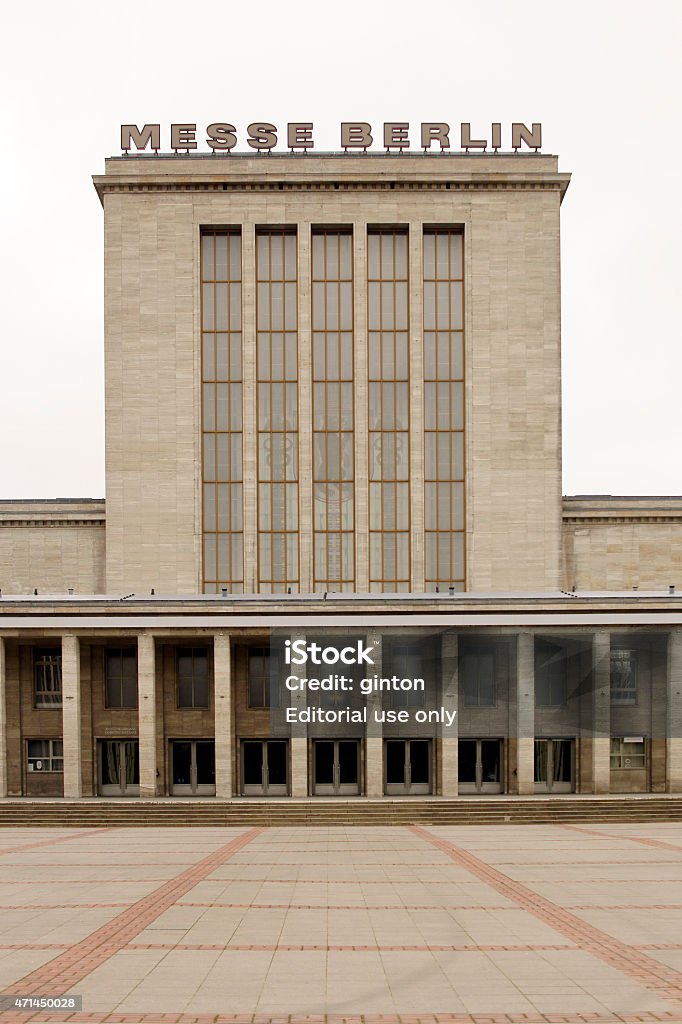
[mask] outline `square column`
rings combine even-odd
[[[610,792],[610,714],[611,706],[610,683],[610,634],[606,632],[594,633],[592,649],[591,722],[591,756],[592,792],[596,794]]]
[[[682,793],[682,630],[676,630],[670,633],[668,641],[667,684],[666,761],[666,792]]]
[[[232,666],[230,634],[221,633],[214,636],[214,717],[216,798],[230,800],[233,795],[232,674]]]
[[[446,632],[442,638],[441,655],[441,703],[445,710],[451,712],[458,712],[458,635],[453,632]],[[454,723],[451,727],[440,726],[440,765],[441,795],[445,797],[458,797],[458,721],[456,717]]]
[[[7,741],[6,675],[5,640],[0,636],[0,798],[5,798],[8,794],[7,763],[8,756]]]
[[[82,740],[81,717],[80,645],[78,636],[67,634],[62,637],[62,720],[64,767],[64,798],[69,799],[78,799],[82,797]]]
[[[534,793],[534,710],[535,703],[534,680],[534,634],[527,632],[518,634],[517,642],[516,719],[515,723],[516,743],[516,769],[517,789],[518,795],[529,795]]]
[[[145,633],[138,636],[137,650],[138,660],[138,719],[140,778],[140,796],[149,798],[157,796],[157,748],[156,709],[155,652],[154,636]]]
[[[382,797],[384,788],[383,781],[384,776],[383,767],[383,732],[382,725],[375,720],[374,710],[382,707],[383,693],[375,692],[366,697],[367,715],[365,763],[365,781],[366,797]],[[383,645],[381,636],[378,632],[368,636],[368,644],[373,645],[372,662],[372,673],[378,677],[382,676]]]
[[[296,722],[291,725],[291,783],[290,788],[292,797],[303,798],[308,796],[308,733],[307,726],[303,723]],[[296,690],[288,694],[290,706],[295,707],[300,711],[306,707],[307,703],[306,690]],[[305,634],[298,632],[291,635],[291,642],[301,641],[306,642]],[[287,675],[298,676],[297,666],[292,665],[286,667]],[[305,665],[300,668],[302,678],[308,674]]]

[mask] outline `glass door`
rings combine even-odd
[[[429,740],[386,740],[385,745],[385,791],[387,795],[422,795],[431,793],[431,757]]]
[[[202,796],[215,795],[215,745],[213,740],[177,740],[171,742],[171,794],[178,796]]]
[[[463,794],[470,793],[493,794],[502,792],[502,739],[460,739],[458,745],[459,792]]]
[[[244,796],[286,796],[288,792],[288,743],[284,740],[243,740],[242,745],[241,773],[242,783],[241,791]]]
[[[574,751],[575,744],[573,739],[560,738],[536,739],[534,751],[534,777],[536,793],[550,793],[573,792],[575,788],[574,779],[575,775],[574,766],[575,762]]]
[[[359,794],[359,740],[315,740],[313,744],[313,795],[336,796],[350,796]]]
[[[108,796],[139,796],[139,740],[99,740],[98,745],[99,790],[101,795]]]

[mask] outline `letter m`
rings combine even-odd
[[[138,151],[146,148],[151,141],[151,147],[156,153],[160,148],[160,124],[145,124],[140,131],[136,125],[126,124],[128,125],[121,125],[121,149],[127,153],[134,146]]]

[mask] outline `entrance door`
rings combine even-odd
[[[563,738],[535,740],[534,774],[535,792],[539,793],[548,792],[558,793],[574,791],[574,740]]]
[[[464,794],[469,793],[502,793],[502,741],[498,739],[460,739],[458,743],[458,766],[459,792]]]
[[[139,740],[98,740],[99,784],[100,795],[108,796],[139,796]]]
[[[204,796],[215,795],[215,741],[193,740],[177,740],[171,742],[171,794],[178,796]]]
[[[431,793],[431,756],[429,740],[385,740],[385,791],[387,795],[422,795]]]
[[[288,792],[288,743],[284,740],[243,740],[242,745],[242,795],[247,796],[286,796]]]
[[[313,744],[314,753],[313,762],[313,795],[336,796],[350,796],[359,794],[359,740],[315,740]]]

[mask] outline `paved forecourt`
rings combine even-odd
[[[541,1022],[682,1021],[682,824],[349,828],[0,829],[0,998],[7,1007],[18,998],[82,995],[82,1010],[3,1010],[0,1021],[153,1022],[164,1018],[182,1024],[315,1018],[351,1022],[378,1015],[383,1022]]]

